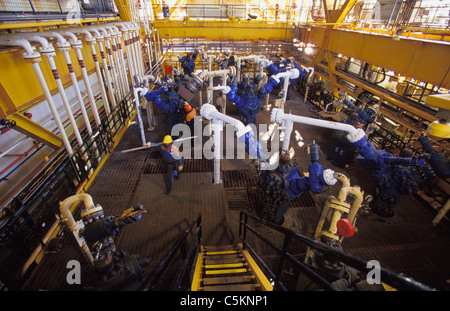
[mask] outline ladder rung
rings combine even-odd
[[[242,262],[240,263],[234,263],[216,264],[208,264],[203,267],[206,269],[217,269],[230,268],[234,268],[243,267],[246,265]]]
[[[235,284],[231,285],[211,286],[204,286],[203,289],[205,291],[254,291],[258,288],[258,284]]]
[[[233,269],[215,270],[206,270],[205,273],[207,275],[224,274],[240,273],[244,273],[249,271],[245,268],[240,268],[242,269]]]
[[[215,246],[203,246],[202,249],[207,252],[210,251],[224,251],[231,250],[235,250],[238,248],[234,245],[219,245]]]
[[[254,276],[245,275],[243,276],[233,276],[215,277],[207,278],[203,279],[203,284],[206,285],[214,285],[229,284],[246,283],[251,282],[256,279],[255,278]]]
[[[217,264],[236,263],[243,262],[244,260],[243,256],[238,256],[234,255],[232,256],[221,257],[215,258],[217,257],[211,258],[206,258],[205,261],[205,265],[213,264]]]
[[[229,250],[225,251],[219,251],[205,252],[205,255],[209,256],[218,255],[230,254],[234,254],[239,253],[235,250]]]

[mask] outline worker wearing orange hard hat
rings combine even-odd
[[[187,125],[190,127],[192,132],[193,132],[194,122],[194,117],[197,115],[196,110],[196,109],[192,107],[192,106],[185,102],[185,103],[184,107],[186,112],[186,116],[185,120]]]

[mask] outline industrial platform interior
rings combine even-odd
[[[330,290],[353,291],[387,291],[392,290],[449,291],[450,285],[449,171],[450,105],[450,1],[351,1],[239,0],[228,2],[158,0],[22,1],[0,0],[1,127],[0,144],[0,289],[7,291],[307,291]],[[216,151],[216,129],[223,125],[223,147],[245,136],[226,136],[225,125],[246,126],[247,110],[240,110],[233,94],[248,100],[261,93],[235,89],[241,82],[256,79],[255,90],[268,90],[261,98],[254,125],[274,126],[276,134],[270,143],[284,156],[273,170],[260,170],[266,158],[253,159],[248,149],[244,159],[222,155],[206,155],[205,148]],[[195,108],[201,132],[181,143],[183,154],[205,153],[200,157],[182,158],[183,168],[167,195],[164,180],[165,166],[159,146],[145,145],[159,143],[169,134],[178,139],[169,122],[176,115],[185,113],[185,102]],[[381,265],[381,283],[368,283],[372,260]],[[183,57],[193,57],[194,70],[187,72]],[[359,142],[362,136],[373,149],[369,155]],[[77,271],[74,262],[80,264],[81,282],[71,278]],[[169,105],[183,108],[166,113]],[[349,194],[336,204],[345,189]],[[363,135],[351,142],[354,132]],[[255,134],[258,146],[264,138]],[[349,183],[345,188],[342,177],[347,176]],[[159,91],[164,94],[148,99]]]

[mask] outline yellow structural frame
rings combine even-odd
[[[305,28],[300,31],[300,38],[304,38],[308,30],[308,43],[313,44],[319,48],[335,54],[340,54],[350,57],[393,71],[399,74],[446,88],[450,88],[450,75],[446,74],[450,64],[450,44],[446,42],[404,38],[397,41],[391,36],[386,35],[339,29],[329,29],[322,27],[311,27],[310,31]],[[317,53],[318,57],[315,63],[318,63],[324,58]]]
[[[14,121],[16,124],[14,128],[17,131],[36,140],[53,148],[57,149],[62,146],[62,141],[60,137],[52,132],[46,129],[45,128],[19,113],[15,113],[7,118],[11,121]]]

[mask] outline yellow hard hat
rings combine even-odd
[[[170,135],[166,135],[163,140],[164,145],[165,144],[169,144],[173,142],[171,141],[173,141],[171,136]]]

